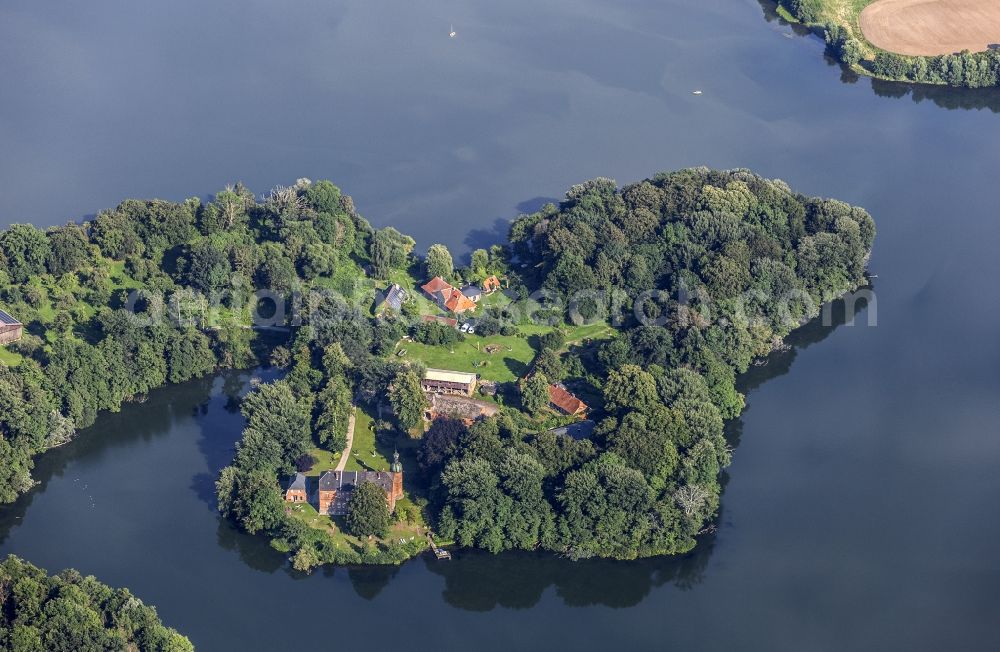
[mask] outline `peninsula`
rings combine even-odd
[[[888,80],[967,87],[990,87],[1000,85],[1000,53],[995,49],[1000,40],[1000,5],[990,0],[779,0],[779,12],[787,19],[808,25],[824,35],[830,53],[857,72]]]

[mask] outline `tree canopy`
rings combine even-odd
[[[8,556],[0,566],[0,648],[22,652],[103,652],[107,650],[140,650],[154,652],[189,652],[194,649],[189,640],[161,623],[155,609],[144,604],[126,589],[113,589],[99,582],[92,576],[85,577],[73,569],[49,576],[44,571],[14,556]]]
[[[348,505],[348,513],[346,521],[348,531],[358,537],[377,536],[383,536],[387,533],[390,523],[390,515],[384,490],[376,484],[371,482],[362,482],[353,492]]]

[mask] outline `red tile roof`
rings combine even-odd
[[[500,288],[500,282],[498,278],[494,275],[489,277],[484,280],[482,287],[484,292],[488,293],[496,290]]]
[[[451,288],[443,293],[445,298],[444,305],[450,311],[459,314],[468,311],[474,311],[477,305],[459,290],[455,288]]]
[[[576,415],[585,411],[589,408],[586,404],[564,388],[558,385],[550,384],[548,388],[550,403],[557,407],[561,411],[569,415]]]
[[[435,277],[422,286],[423,290],[430,295],[434,295],[445,290],[452,289],[452,286],[441,277]]]
[[[454,328],[458,326],[458,322],[455,318],[451,318],[434,315],[423,315],[423,322],[435,322]]]

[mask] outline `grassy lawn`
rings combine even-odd
[[[501,336],[481,337],[474,335],[451,347],[426,345],[414,342],[405,342],[397,345],[397,351],[401,348],[406,350],[406,355],[401,357],[402,360],[419,360],[429,367],[480,374],[480,378],[501,382],[515,381],[526,372],[535,355],[535,351],[525,337],[511,336]],[[499,350],[491,354],[486,352],[486,347],[491,345],[499,346]]]
[[[318,476],[326,471],[335,469],[340,459],[340,453],[332,453],[324,449],[315,447],[308,452],[317,460],[312,469],[304,474],[307,476]]]
[[[615,329],[602,320],[594,323],[577,326],[565,326],[564,330],[566,334],[566,347],[580,344],[587,340],[592,341],[597,341],[611,339],[615,333]]]
[[[0,347],[0,363],[10,367],[14,367],[19,365],[23,359],[21,355],[9,350],[5,347]]]
[[[138,289],[142,287],[142,284],[132,278],[126,273],[124,261],[116,261],[108,260],[104,265],[108,271],[112,289],[114,290],[125,289]]]
[[[353,444],[351,454],[346,466],[346,470],[353,471],[371,470],[376,471],[387,471],[390,465],[393,451],[379,446],[376,440],[374,426],[374,419],[370,409],[365,406],[358,406]]]
[[[353,444],[345,470],[350,471],[388,471],[394,450],[392,446],[386,446],[378,443],[375,436],[374,427],[374,418],[367,407],[362,406],[357,409]],[[311,470],[305,473],[306,476],[315,477],[325,472],[336,468],[340,460],[341,453],[333,453],[322,448],[314,447],[308,452],[317,460]]]
[[[302,522],[311,528],[319,530],[327,534],[338,548],[360,550],[364,544],[363,540],[344,531],[345,521],[344,517],[331,517],[327,515],[320,515],[312,505],[299,503],[294,505],[287,505],[292,517]],[[382,542],[414,539],[423,539],[425,530],[422,523],[415,523],[393,522],[388,535]]]
[[[414,342],[400,342],[395,350],[405,349],[406,354],[397,358],[404,360],[417,360],[429,367],[480,374],[480,378],[501,382],[516,381],[525,374],[536,353],[530,342],[530,337],[552,331],[553,327],[545,325],[527,325],[518,327],[521,336],[499,336],[481,337],[477,335],[467,336],[465,341],[452,346],[439,346],[422,344]],[[602,321],[593,324],[564,327],[567,337],[567,346],[579,344],[586,340],[600,340],[612,338],[614,329]],[[486,353],[486,347],[491,345],[500,346],[499,352]]]

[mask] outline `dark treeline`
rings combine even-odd
[[[247,317],[253,288],[267,288],[282,292],[301,290],[312,284],[350,290],[363,274],[358,262],[366,260],[374,231],[355,211],[351,200],[329,181],[310,183],[304,180],[292,187],[275,189],[261,202],[242,185],[225,189],[209,203],[129,200],[89,222],[44,230],[18,224],[0,233],[0,304],[25,324],[25,336],[7,348],[23,357],[15,366],[0,365],[0,502],[9,502],[31,487],[32,456],[70,440],[77,430],[91,425],[100,410],[113,410],[161,385],[186,381],[224,367],[246,368],[258,364],[259,351]],[[223,295],[218,323],[207,323],[203,307],[211,295]],[[129,290],[149,291],[135,306],[127,305]],[[160,312],[174,319],[154,318]]]
[[[154,608],[145,605],[126,589],[113,589],[88,576],[84,577],[74,570],[67,570],[53,576],[13,555],[0,563],[0,649],[22,652],[103,652],[111,650],[141,650],[147,652],[186,652],[194,649],[189,640],[161,623]]]

